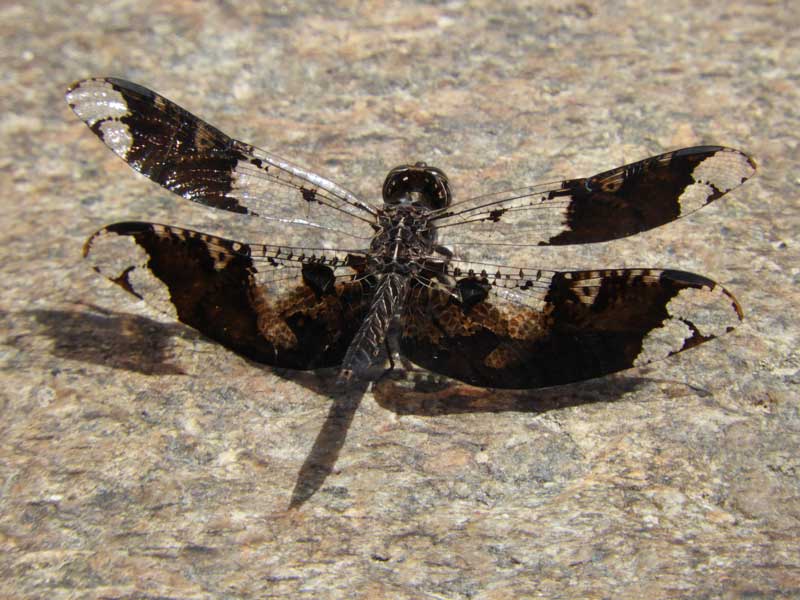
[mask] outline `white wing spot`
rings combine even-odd
[[[738,151],[730,149],[723,149],[716,152],[699,163],[692,172],[694,183],[686,188],[679,198],[681,216],[698,209],[707,204],[714,193],[725,193],[738,186],[745,180],[752,176],[755,170],[747,156]]]
[[[128,106],[123,96],[108,83],[89,80],[81,83],[66,95],[66,99],[78,117],[92,127],[98,121],[109,119],[117,119],[129,115]]]
[[[127,125],[117,120],[111,119],[101,122],[100,127],[102,138],[106,145],[118,155],[125,160],[133,144],[133,138]]]
[[[711,197],[714,193],[714,189],[708,184],[700,182],[701,183],[694,183],[686,187],[678,200],[680,208],[680,214],[683,215],[696,211],[706,205]]]
[[[707,158],[697,165],[692,174],[693,179],[697,182],[707,182],[724,193],[740,185],[746,179],[753,175],[754,169],[745,155],[737,151],[725,149],[717,152]]]

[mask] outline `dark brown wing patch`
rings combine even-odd
[[[369,292],[365,284],[353,281],[355,274],[347,265],[348,259],[336,260],[294,249],[246,244],[176,227],[140,222],[125,222],[104,227],[87,241],[84,251],[99,272],[129,292],[239,354],[266,364],[296,369],[311,369],[339,365],[369,306]],[[336,275],[343,270],[351,275]]]
[[[454,291],[435,286],[414,287],[407,304],[401,343],[402,352],[412,361],[432,371],[478,386],[505,388],[538,388],[585,380],[656,361],[709,340],[733,328],[743,318],[738,305],[731,294],[707,278],[679,271],[641,269],[538,273],[535,285],[520,276],[515,290],[512,278],[504,278],[504,289],[494,289],[482,300],[469,306],[460,300],[459,288],[474,290],[474,286],[459,282]],[[474,274],[466,279],[479,279],[484,287],[492,279]]]

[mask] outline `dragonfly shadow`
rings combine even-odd
[[[52,353],[56,356],[149,375],[186,374],[172,355],[173,338],[195,339],[199,335],[182,325],[162,323],[145,317],[106,310],[96,306],[83,304],[82,309],[40,310],[23,311],[39,326],[39,333],[53,340]],[[395,370],[388,372],[372,386],[372,392],[379,405],[400,415],[434,416],[449,414],[484,412],[541,412],[585,404],[615,401],[652,380],[618,375],[570,385],[538,390],[498,390],[478,388],[420,371]],[[299,470],[289,505],[290,509],[299,508],[321,488],[334,469],[355,414],[369,383],[356,381],[343,388],[335,384],[337,372],[331,369],[315,372],[270,368],[253,362],[253,367],[265,369],[331,400],[330,408],[310,451]]]
[[[364,382],[354,382],[346,388],[339,388],[335,382],[335,375],[317,376],[305,372],[291,379],[321,394],[327,396],[332,400],[328,413],[298,474],[289,505],[290,509],[298,508],[315,494],[322,486],[333,470],[355,414],[368,385]]]
[[[487,412],[542,412],[586,404],[613,402],[653,381],[647,378],[616,375],[579,383],[539,390],[498,390],[474,387],[449,379],[402,370],[388,371],[371,389],[378,405],[399,415],[434,416],[449,414]],[[319,490],[333,469],[368,383],[354,382],[345,390],[336,389],[335,373],[323,375],[306,372],[291,372],[293,381],[333,400],[325,421],[299,473],[290,503],[290,509],[299,507]]]
[[[652,379],[617,374],[591,380],[542,389],[522,390],[479,388],[448,379],[418,373],[409,379],[410,373],[400,373],[388,375],[374,387],[374,397],[379,405],[400,415],[432,416],[465,413],[530,412],[539,413],[587,404],[613,402],[649,383]]]
[[[186,373],[178,364],[172,352],[174,337],[197,336],[182,325],[161,323],[145,317],[111,311],[92,305],[82,304],[80,309],[41,309],[24,311],[20,314],[33,318],[39,329],[36,333],[52,340],[51,354],[62,358],[87,362],[117,369],[122,369],[147,375],[178,375]]]

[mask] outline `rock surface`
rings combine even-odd
[[[668,9],[637,1],[613,5],[517,3],[303,3],[129,2],[5,4],[0,9],[4,69],[0,137],[2,263],[0,384],[0,589],[11,598],[203,598],[324,597],[403,598],[797,597],[800,593],[800,379],[798,141],[800,126],[800,11],[790,3],[671,2]],[[714,206],[679,222],[623,241],[498,259],[547,266],[671,266],[705,274],[733,289],[746,311],[746,324],[730,335],[646,369],[572,386],[536,392],[497,392],[460,387],[412,389],[391,379],[343,397],[334,395],[331,375],[281,372],[247,362],[127,297],[81,264],[80,249],[86,236],[105,223],[126,219],[155,220],[260,241],[253,226],[181,201],[136,174],[105,149],[70,112],[61,97],[69,82],[93,75],[118,75],[152,87],[228,132],[329,175],[366,198],[377,199],[383,176],[395,164],[423,159],[446,170],[459,197],[591,173],[676,147],[706,143],[736,146],[756,157],[758,176]]]

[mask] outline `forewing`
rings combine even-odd
[[[296,369],[309,369],[339,365],[369,306],[369,289],[359,278],[363,258],[352,254],[344,257],[303,249],[247,244],[170,226],[139,222],[125,222],[108,226],[95,233],[86,243],[84,252],[98,272],[149,304],[245,357],[271,365]]]
[[[737,150],[718,146],[702,146],[682,149],[649,158],[586,178],[569,180],[485,196],[455,204],[433,220],[439,230],[439,240],[444,245],[472,244],[477,245],[557,245],[600,242],[624,237],[659,226],[686,215],[719,198],[751,177],[756,170],[752,158]]]
[[[352,237],[369,238],[372,231],[369,226],[374,209],[354,196],[351,192],[324,178],[290,163],[272,154],[231,138],[169,100],[146,88],[124,80],[112,78],[96,78],[77,82],[67,91],[66,99],[72,109],[104,143],[134,169],[166,188],[185,198],[211,207],[254,216],[281,224],[332,229]]]
[[[693,347],[732,329],[743,317],[735,298],[718,284],[702,276],[675,270],[634,269],[561,272],[487,267],[482,270],[450,266],[453,285],[418,286],[411,291],[405,310],[401,350],[410,360],[430,370],[478,386],[502,388],[538,388],[586,380],[655,361]]]

